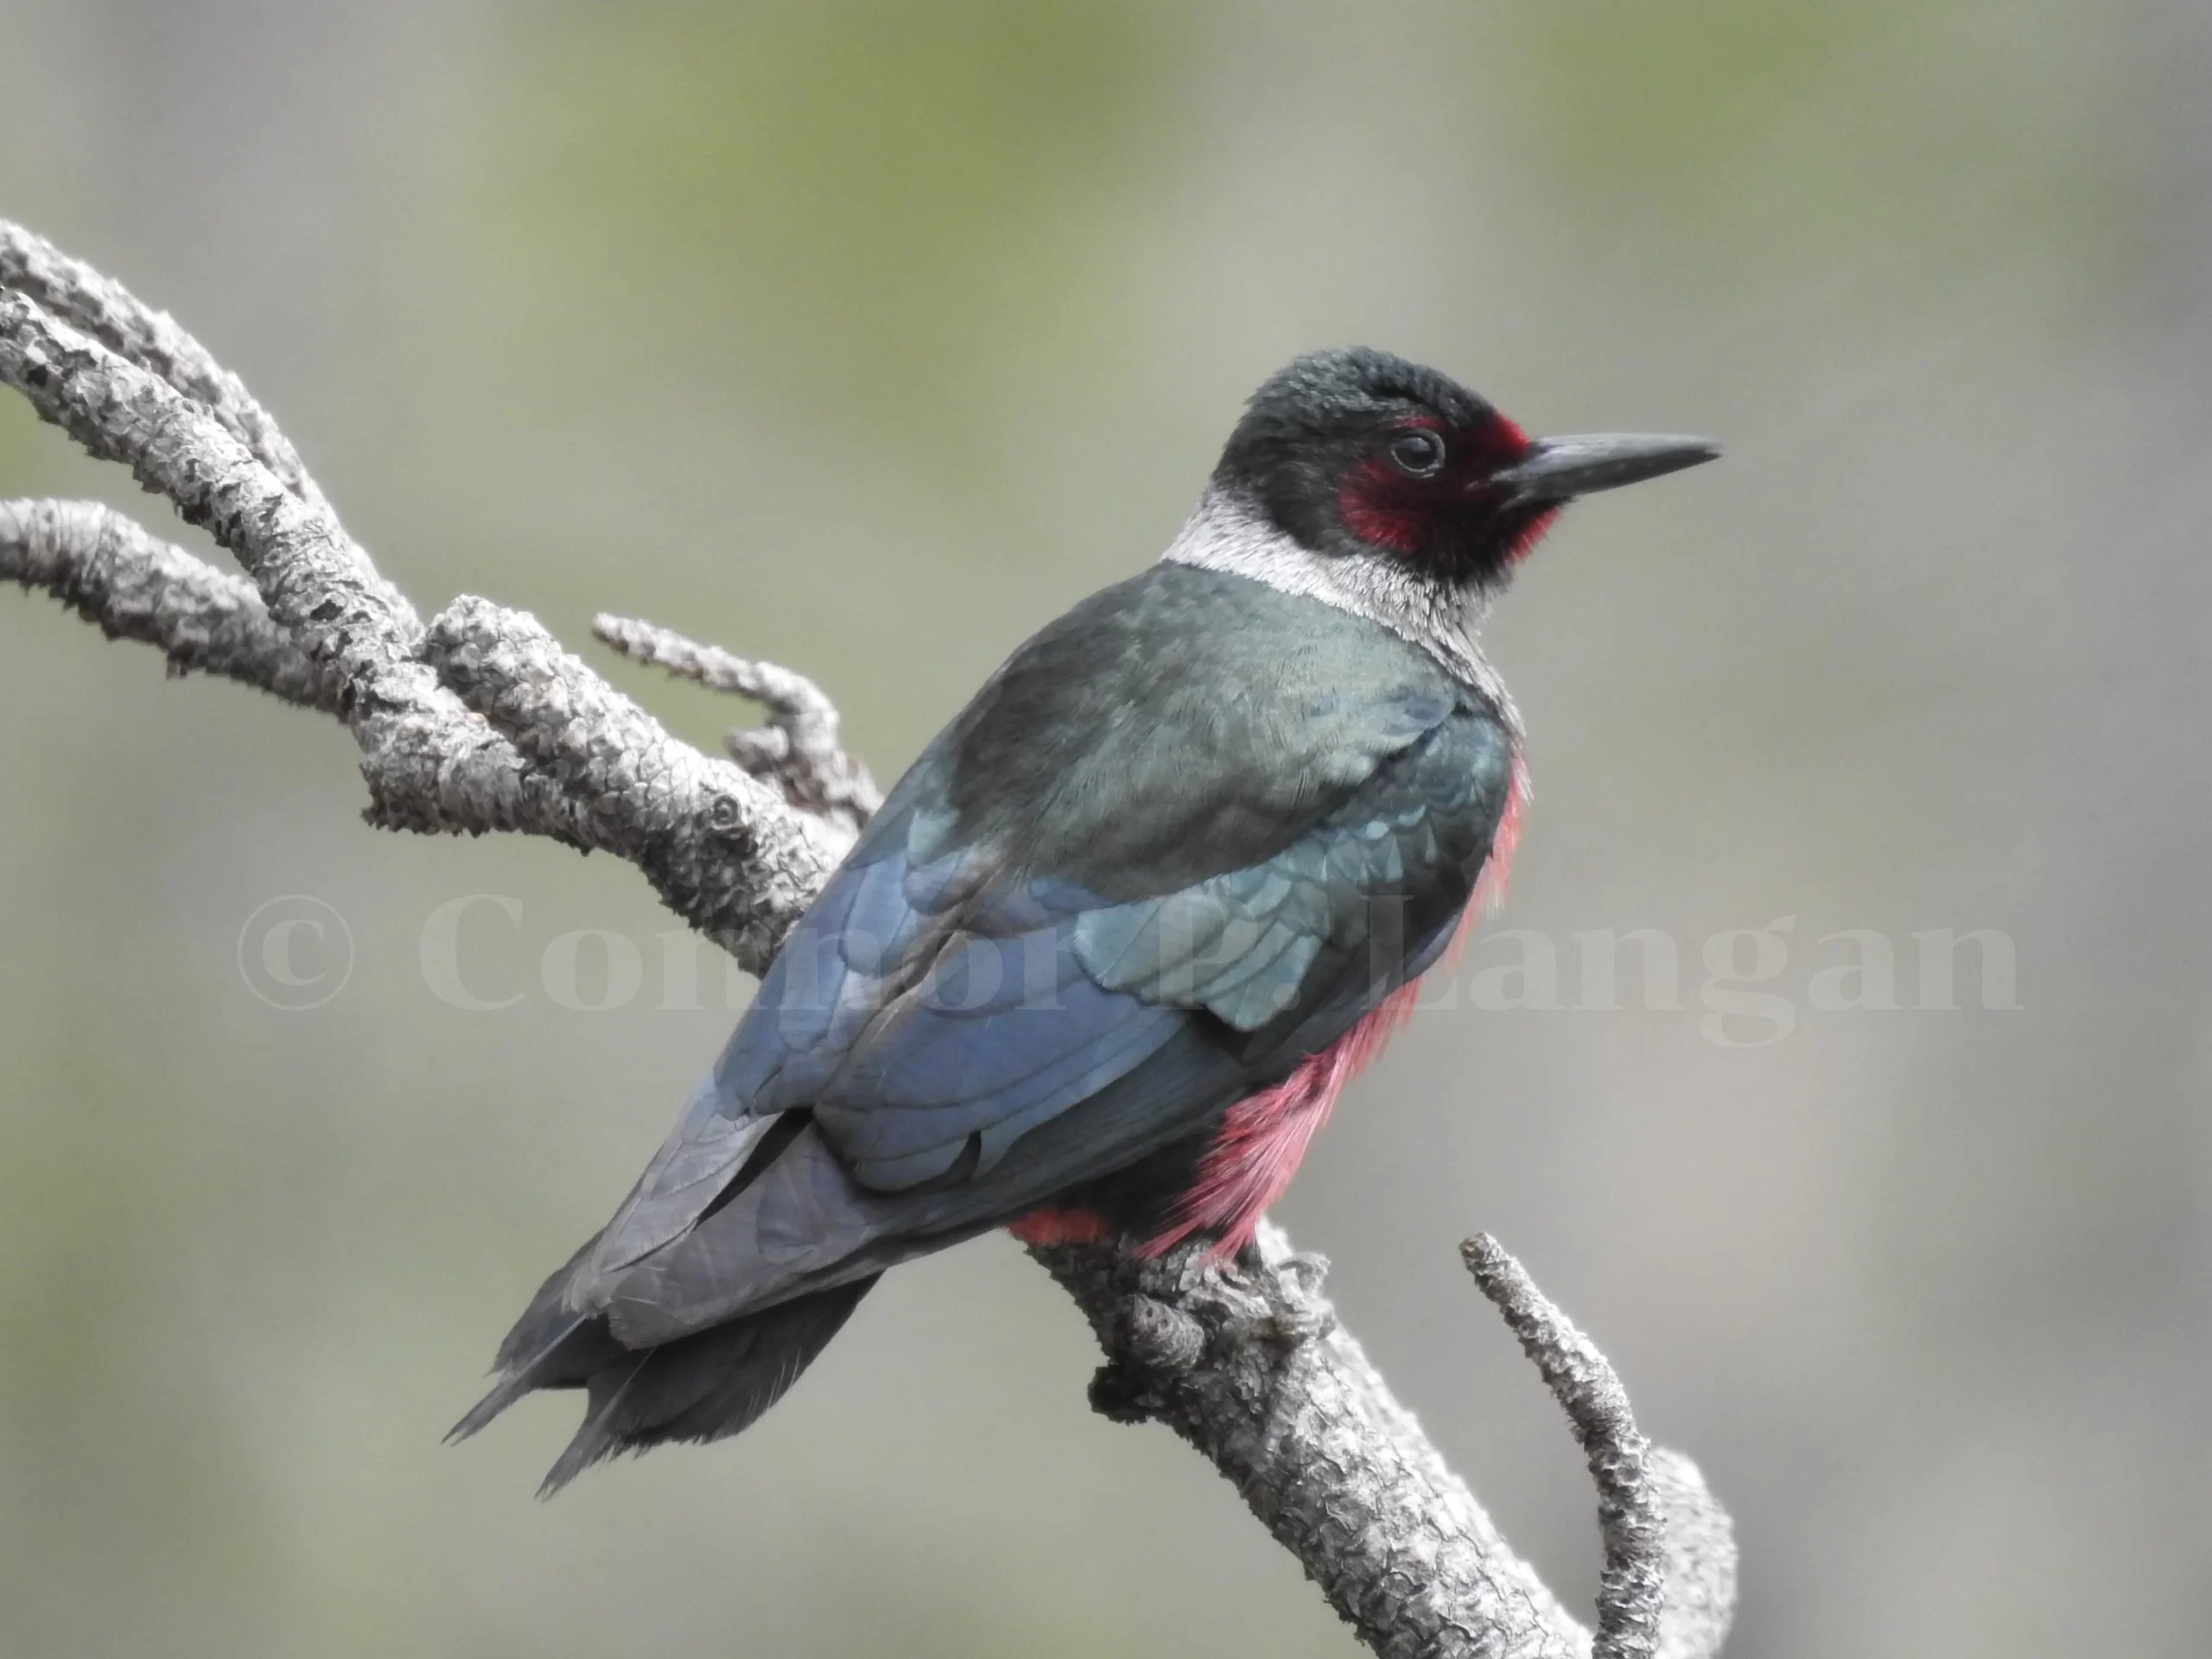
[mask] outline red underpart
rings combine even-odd
[[[1531,792],[1524,758],[1516,751],[1514,755],[1508,798],[1492,838],[1491,849],[1478,875],[1470,905],[1471,913],[1489,915],[1502,904],[1522,828],[1525,807]],[[1464,927],[1451,948],[1455,952],[1464,944],[1467,931]]]
[[[1370,1061],[1412,1010],[1419,987],[1410,983],[1391,995],[1330,1047],[1307,1058],[1284,1082],[1231,1105],[1219,1135],[1201,1161],[1197,1181],[1179,1206],[1173,1224],[1141,1245],[1141,1255],[1157,1256],[1199,1230],[1216,1235],[1207,1257],[1216,1262],[1232,1256],[1251,1241],[1261,1217],[1289,1185],[1313,1138],[1324,1125],[1344,1084]]]
[[[1179,1206],[1172,1226],[1142,1244],[1141,1254],[1155,1257],[1199,1230],[1216,1235],[1208,1259],[1218,1261],[1232,1256],[1251,1241],[1262,1216],[1286,1191],[1344,1084],[1375,1058],[1416,1007],[1421,988],[1417,980],[1395,990],[1334,1044],[1302,1062],[1283,1083],[1239,1101],[1227,1111],[1222,1131],[1200,1163],[1197,1181]],[[1525,767],[1516,753],[1506,804],[1470,902],[1442,961],[1448,963],[1462,951],[1477,920],[1501,899],[1519,835],[1528,790]]]
[[[1326,1122],[1342,1087],[1375,1057],[1418,1005],[1418,981],[1397,989],[1330,1047],[1309,1057],[1281,1084],[1247,1097],[1230,1108],[1218,1137],[1202,1160],[1195,1185],[1179,1206],[1172,1226],[1141,1244],[1141,1255],[1156,1257],[1199,1230],[1217,1236],[1208,1259],[1218,1261],[1232,1256],[1251,1241],[1262,1215],[1287,1189],[1313,1139]],[[1529,791],[1525,763],[1516,753],[1506,804],[1463,919],[1438,965],[1456,961],[1480,918],[1503,900]],[[1103,1243],[1114,1235],[1106,1219],[1091,1211],[1043,1206],[1008,1223],[1007,1232],[1027,1246]]]
[[[1094,1211],[1046,1206],[1027,1212],[1007,1224],[1007,1231],[1024,1245],[1040,1246],[1098,1243],[1108,1241],[1112,1233],[1103,1217]]]

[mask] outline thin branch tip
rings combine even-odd
[[[1522,1265],[1491,1235],[1479,1233],[1461,1244],[1462,1259],[1484,1295],[1499,1309],[1569,1420],[1598,1491],[1605,1559],[1592,1659],[1708,1659],[1719,1652],[1732,1622],[1736,1596],[1737,1554],[1729,1519],[1688,1458],[1653,1446],[1638,1428],[1627,1390],[1606,1357],[1536,1286]]]
[[[757,702],[769,714],[766,727],[729,732],[724,743],[730,758],[747,773],[776,785],[791,805],[855,834],[880,805],[881,793],[865,766],[847,752],[841,741],[841,718],[833,700],[809,677],[765,659],[742,657],[651,622],[601,613],[592,620],[594,636],[627,658],[664,670],[671,677]]]
[[[120,284],[13,221],[0,219],[0,287],[16,290],[62,321],[81,331],[127,361],[148,370],[201,405],[302,500],[317,507],[325,499],[288,439],[242,384],[166,313],[147,305]]]

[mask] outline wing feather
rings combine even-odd
[[[1413,651],[1317,662],[1241,659],[1246,690],[1210,670],[1211,695],[1164,681],[1150,712],[1079,702],[1099,677],[1075,658],[1055,663],[1048,633],[1017,658],[910,772],[790,939],[692,1106],[569,1286],[569,1306],[609,1306],[624,1341],[653,1340],[880,1268],[1160,1147],[1340,1034],[1463,907],[1505,801],[1512,756],[1503,722]],[[772,1144],[765,1125],[792,1111],[806,1115],[799,1133]],[[1301,673],[1328,690],[1287,694],[1274,682]]]

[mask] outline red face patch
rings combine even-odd
[[[1482,496],[1483,486],[1494,472],[1524,457],[1530,446],[1521,429],[1500,415],[1474,427],[1446,429],[1434,416],[1416,416],[1390,429],[1374,452],[1351,469],[1339,488],[1337,504],[1341,522],[1355,537],[1402,557],[1415,558],[1432,552],[1445,556],[1460,541],[1479,541],[1491,512]],[[1442,463],[1433,474],[1416,474],[1393,459],[1392,445],[1413,431],[1435,433],[1445,443]],[[1519,557],[1541,533],[1541,527],[1516,535],[1507,557]]]
[[[1339,513],[1347,530],[1363,542],[1410,558],[1420,551],[1433,510],[1427,500],[1406,499],[1414,493],[1407,487],[1412,482],[1395,474],[1386,461],[1377,459],[1366,461],[1341,488],[1338,499]]]
[[[1560,507],[1554,505],[1544,508],[1514,533],[1506,548],[1506,561],[1509,565],[1515,564],[1525,558],[1553,525],[1559,515]]]

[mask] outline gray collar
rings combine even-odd
[[[1522,730],[1519,717],[1500,677],[1479,649],[1477,632],[1488,611],[1489,596],[1478,588],[1445,589],[1411,575],[1383,556],[1328,555],[1305,547],[1218,487],[1210,487],[1164,555],[1164,560],[1251,578],[1286,593],[1309,597],[1379,624],[1426,651],[1454,677],[1478,690],[1494,704],[1518,741]]]

